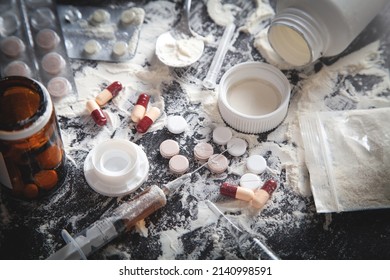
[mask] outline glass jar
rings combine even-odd
[[[53,104],[48,92],[42,84],[26,77],[10,76],[0,80],[0,184],[14,196],[27,199],[37,199],[50,193],[62,185],[66,177],[67,172],[65,163],[66,159],[61,135]]]

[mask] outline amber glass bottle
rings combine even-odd
[[[66,174],[65,154],[58,124],[52,101],[45,87],[38,82],[24,77],[13,76],[0,79],[0,182],[2,186],[15,196],[28,199],[36,199],[50,193],[63,184]]]

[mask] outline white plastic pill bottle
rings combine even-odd
[[[369,1],[365,0],[278,0],[276,6],[276,14],[270,25],[268,32],[268,39],[275,52],[281,56],[285,61],[294,66],[303,66],[315,61],[322,56],[333,56],[341,53],[381,10],[390,0],[373,0]]]

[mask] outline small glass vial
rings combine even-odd
[[[374,0],[370,1],[364,0],[278,0],[276,8],[276,13],[275,17],[272,21],[268,33],[268,39],[275,52],[281,56],[286,62],[294,66],[303,66],[311,63],[323,56],[333,56],[339,54],[346,49],[353,40],[384,7],[390,1],[384,0]]]
[[[37,199],[50,193],[63,184],[67,173],[65,161],[65,154],[58,124],[52,101],[46,88],[37,81],[22,76],[10,76],[0,80],[0,184],[14,196],[26,199]]]

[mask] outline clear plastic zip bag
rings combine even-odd
[[[351,211],[369,209],[390,208],[390,108],[375,109],[308,113],[300,116],[299,120],[304,147],[306,164],[310,174],[310,181],[317,211],[317,213]]]

